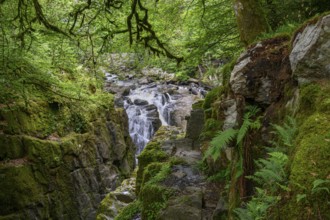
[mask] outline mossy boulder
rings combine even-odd
[[[312,190],[314,182],[320,180],[329,180],[330,170],[330,126],[329,105],[327,101],[330,93],[330,85],[322,83],[315,83],[302,86],[301,90],[300,107],[298,114],[298,118],[300,122],[299,133],[296,139],[295,149],[293,151],[289,183],[292,190],[289,201],[284,208],[289,219],[300,219],[317,218],[321,216],[323,218],[330,218],[330,213],[328,207],[328,203],[330,199],[330,194],[326,192],[316,192]],[[330,188],[330,184],[321,186]],[[300,197],[304,199],[297,199]]]
[[[143,180],[143,177],[145,169],[148,165],[154,162],[165,162],[169,157],[170,156],[163,151],[162,151],[161,147],[161,143],[156,140],[153,140],[148,143],[144,149],[138,157],[138,161],[139,161],[137,174],[136,185],[136,190],[137,194],[139,194]]]

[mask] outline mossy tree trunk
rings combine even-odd
[[[258,35],[264,32],[268,32],[270,29],[268,22],[258,0],[233,0],[235,14],[239,31],[241,40],[246,46],[253,42]]]

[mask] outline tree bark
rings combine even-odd
[[[235,14],[240,35],[241,40],[246,46],[253,42],[260,33],[267,32],[270,30],[267,20],[258,0],[234,0],[234,10]]]

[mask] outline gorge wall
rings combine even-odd
[[[95,219],[98,206],[107,193],[114,189],[119,185],[123,178],[129,176],[135,165],[134,153],[135,148],[128,134],[128,125],[126,113],[123,109],[115,109],[113,103],[113,96],[109,94],[100,94],[94,101],[77,105],[89,105],[81,108],[71,103],[59,103],[42,98],[34,98],[25,103],[18,103],[12,106],[0,106],[0,119],[1,123],[0,134],[0,219]]]

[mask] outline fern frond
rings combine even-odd
[[[254,106],[247,106],[246,108],[247,112],[244,115],[243,119],[243,123],[238,132],[237,139],[237,145],[239,145],[242,141],[247,133],[249,129],[258,129],[261,127],[260,118],[262,117],[258,117],[256,120],[252,121],[251,118],[257,114],[260,110],[258,107]]]
[[[283,126],[277,125],[272,125],[275,131],[274,132],[279,138],[281,143],[286,146],[289,147],[290,147],[293,145],[293,141],[296,133],[297,131],[297,127],[295,119],[289,116],[287,116],[285,120],[286,121]]]
[[[252,121],[250,119],[250,114],[246,113],[248,114],[245,114],[244,118],[243,123],[238,132],[237,139],[237,145],[239,145],[240,144],[247,133],[249,129],[251,124],[252,124]]]
[[[210,156],[212,157],[214,161],[220,157],[221,150],[225,148],[236,136],[237,134],[237,130],[232,128],[224,131],[220,131],[212,140],[208,149],[205,154],[205,158]]]

